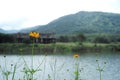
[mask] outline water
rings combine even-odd
[[[48,74],[51,79],[52,77],[52,80],[73,80],[75,79],[75,75],[74,73],[76,69],[76,63],[79,63],[79,78],[83,80],[100,80],[99,76],[98,66],[96,60],[98,60],[100,67],[103,68],[104,71],[102,73],[102,80],[120,80],[120,54],[118,53],[80,53],[80,57],[77,59],[73,58],[73,54],[63,55],[50,55],[44,56],[46,55],[34,55],[33,60],[33,67],[34,69],[39,68],[42,70],[40,71],[39,71],[34,74],[34,78],[36,78],[38,80],[48,80]],[[4,55],[0,55],[0,63],[2,70],[6,71],[4,70],[6,69],[10,71],[13,71],[13,68],[16,63],[17,63],[17,67],[15,75],[15,80],[18,80],[20,78],[22,80],[24,75],[23,70],[25,63],[31,68],[32,56],[28,55],[23,56],[13,55],[7,55],[5,58]],[[3,75],[0,70],[0,80],[5,80],[4,76]],[[11,80],[12,74],[9,76],[9,80]],[[103,63],[107,62],[106,63],[106,64]],[[12,65],[14,66],[11,66]]]

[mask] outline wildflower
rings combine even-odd
[[[81,56],[78,54],[74,54],[73,57],[75,58],[79,58]]]
[[[29,36],[35,38],[39,38],[40,36],[41,35],[37,32],[31,32],[30,31]]]

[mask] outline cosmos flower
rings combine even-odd
[[[81,56],[78,54],[74,54],[73,57],[75,58],[79,58]]]
[[[37,32],[31,32],[30,31],[29,36],[35,38],[39,38],[40,36],[41,35]]]

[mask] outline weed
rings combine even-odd
[[[100,80],[102,80],[102,72],[104,72],[104,70],[106,62],[103,63],[103,67],[102,65],[101,67],[98,59],[96,59],[97,67],[97,71],[99,72],[99,76]],[[98,57],[97,56],[97,58],[98,58]]]
[[[75,72],[74,70],[75,79],[73,80],[82,80],[80,74],[82,72],[83,68],[80,68],[79,62],[78,59],[80,56],[79,54],[74,54],[73,56],[75,59]]]

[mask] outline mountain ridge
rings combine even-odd
[[[0,28],[0,33],[8,34],[12,34],[17,33],[20,31],[18,30],[5,30]]]
[[[114,13],[98,12],[92,12],[84,11],[80,11],[80,12],[73,14],[66,15],[54,20],[49,23],[45,25],[41,25],[36,27],[38,28],[34,27],[33,28],[31,31],[46,32],[53,32],[57,34],[69,34],[84,33],[90,34],[93,33],[91,34],[98,33],[106,33],[119,34],[120,32],[120,14]]]

